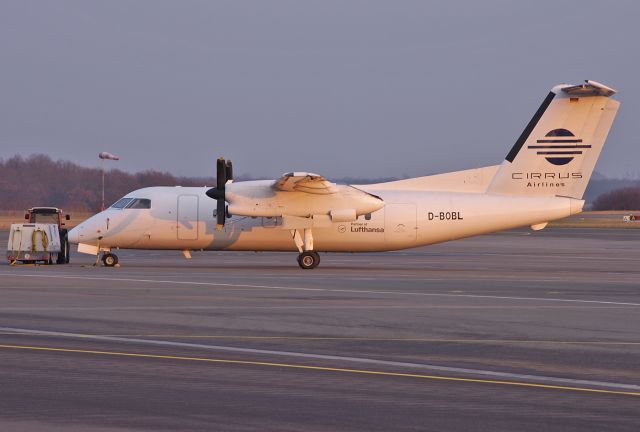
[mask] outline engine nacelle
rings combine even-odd
[[[231,215],[259,217],[277,217],[286,215],[301,217],[310,217],[314,215],[329,215],[333,221],[340,222],[355,220],[358,216],[369,214],[384,207],[384,201],[378,197],[362,191],[351,186],[341,185],[336,185],[336,192],[329,194],[313,194],[296,191],[282,191],[274,188],[275,181],[254,181],[228,184],[226,190],[226,199],[229,204],[228,211]]]

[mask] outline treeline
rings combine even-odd
[[[640,185],[637,186],[625,187],[613,190],[598,196],[594,201],[591,208],[594,210],[640,210]]]
[[[0,210],[20,210],[35,206],[48,206],[59,207],[66,211],[84,211],[91,212],[100,210],[102,185],[101,181],[102,171],[98,168],[88,168],[66,161],[55,161],[45,155],[35,155],[24,157],[18,155],[5,160],[0,159]],[[213,184],[213,179],[179,178],[165,172],[150,170],[133,174],[118,170],[105,171],[105,204],[108,206],[127,193],[138,188],[153,186],[202,186],[206,183]]]
[[[97,168],[88,168],[66,161],[55,161],[45,155],[35,155],[24,157],[17,155],[5,160],[0,159],[0,210],[21,210],[34,206],[50,206],[59,207],[66,211],[78,211],[93,212],[101,209],[101,170]],[[166,172],[151,170],[135,173],[130,173],[115,169],[105,171],[105,205],[109,205],[132,190],[152,186],[194,186],[215,185],[214,177],[178,177]],[[592,179],[584,197],[594,210],[640,210],[640,181],[608,179],[600,177]],[[396,180],[396,178],[363,179],[351,178],[331,179],[342,184],[365,184]],[[248,180],[248,177],[236,175],[236,180]]]
[[[34,206],[48,206],[59,207],[66,211],[75,211],[92,212],[99,211],[101,207],[102,180],[102,169],[83,167],[68,161],[53,160],[47,155],[38,154],[25,157],[17,155],[7,159],[0,159],[0,210],[22,210]],[[151,170],[134,173],[113,169],[105,171],[105,205],[109,206],[122,196],[136,189],[152,186],[194,186],[215,185],[215,177],[177,177],[167,172]],[[373,183],[383,181],[395,180],[395,178],[373,179],[348,179],[334,180],[343,183]],[[250,177],[236,174],[236,180],[250,180]]]

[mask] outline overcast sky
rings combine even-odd
[[[157,168],[179,175],[212,175],[218,155],[233,159],[235,172],[273,178],[289,170],[311,171],[334,177],[415,176],[500,163],[547,93],[557,83],[594,79],[618,89],[622,106],[596,170],[609,176],[640,174],[640,104],[640,2],[632,1],[333,1],[220,1],[104,0],[52,1],[0,0],[0,158],[17,154],[42,153],[96,167],[100,150],[118,154],[122,159],[109,165],[132,171]]]

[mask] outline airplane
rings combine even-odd
[[[217,159],[216,187],[148,187],[131,192],[110,207],[83,222],[69,232],[69,241],[78,245],[78,252],[101,256],[104,266],[111,267],[119,264],[115,249],[181,250],[188,259],[192,250],[267,251],[298,252],[298,264],[303,269],[314,269],[320,262],[319,252],[378,252],[411,248],[526,226],[534,230],[543,229],[549,222],[582,212],[584,204],[583,195],[619,107],[619,102],[611,98],[617,91],[596,81],[587,80],[579,85],[560,84],[552,88],[500,165],[374,184],[352,185],[335,184],[321,175],[305,172],[286,172],[279,179],[233,182],[232,161]]]

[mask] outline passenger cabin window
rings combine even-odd
[[[151,200],[149,199],[134,199],[131,203],[126,206],[127,209],[150,209],[151,207]]]
[[[123,198],[119,200],[116,203],[111,206],[112,207],[110,208],[121,209],[125,208],[132,200],[133,202],[133,198]]]

